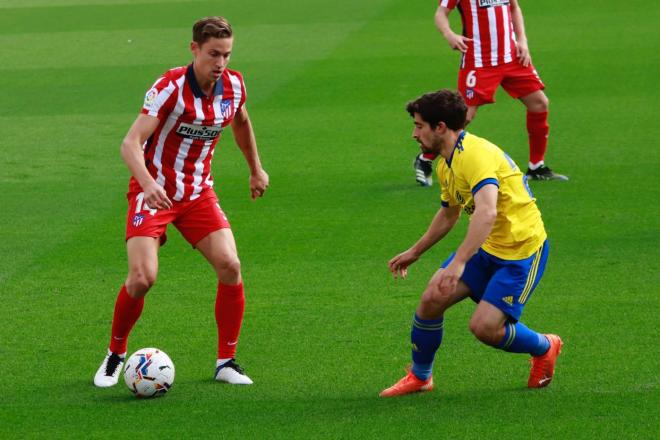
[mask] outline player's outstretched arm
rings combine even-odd
[[[231,124],[234,137],[247,162],[250,169],[250,188],[252,200],[262,196],[269,184],[269,177],[262,167],[259,156],[254,133],[250,119],[245,106],[243,106],[235,116]]]
[[[397,255],[388,262],[388,266],[395,278],[400,276],[404,279],[407,275],[407,270],[409,266],[419,259],[422,254],[436,243],[446,236],[456,223],[460,215],[460,206],[454,206],[452,207],[443,207],[437,212],[428,229],[422,237],[409,249],[404,252]]]
[[[527,39],[525,30],[523,14],[517,0],[511,0],[510,4],[512,25],[516,36],[516,52],[519,63],[525,67],[529,66],[531,63],[531,56],[529,51]]]
[[[161,209],[168,209],[172,207],[172,203],[165,191],[152,177],[146,167],[144,159],[144,155],[142,147],[144,143],[153,133],[158,126],[159,120],[155,117],[144,114],[140,114],[132,125],[124,139],[121,146],[121,156],[132,174],[141,186],[144,192],[144,200],[150,208]]]
[[[467,44],[473,39],[454,33],[451,29],[448,17],[451,11],[450,9],[440,6],[439,6],[435,15],[435,22],[436,26],[453,50],[458,50],[464,54],[468,48]]]

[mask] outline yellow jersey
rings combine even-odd
[[[441,200],[443,206],[460,206],[469,216],[475,211],[473,195],[486,184],[498,185],[497,215],[494,225],[489,236],[481,247],[488,253],[505,260],[517,260],[527,258],[537,251],[547,237],[541,215],[527,182],[526,177],[512,160],[500,148],[486,140],[463,131],[459,136],[450,159],[446,160],[441,158],[438,162],[436,169],[441,188]]]

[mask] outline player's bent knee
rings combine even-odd
[[[542,112],[547,112],[549,107],[549,100],[545,94],[541,93],[540,95],[536,96],[531,100],[527,102],[527,106],[529,111],[537,113]]]
[[[233,257],[224,259],[216,264],[216,271],[221,278],[231,278],[240,277],[241,269],[241,265],[240,261],[237,257]]]
[[[485,343],[488,343],[488,336],[487,332],[485,328],[479,324],[472,321],[471,321],[469,325],[470,330],[477,339]]]
[[[431,313],[435,308],[434,301],[433,303],[432,297],[425,292],[420,299],[419,308],[426,314]]]
[[[420,309],[427,315],[435,315],[439,313],[443,313],[449,306],[451,303],[451,296],[442,294],[436,285],[430,283],[429,285],[423,294],[420,300]]]
[[[477,339],[484,343],[492,346],[496,346],[501,340],[500,329],[488,325],[482,321],[477,319],[471,319],[469,325],[470,330],[474,335]]]
[[[470,330],[474,336],[482,342],[489,345],[497,345],[500,341],[502,339],[500,333],[500,328],[487,321],[474,316],[470,320]]]
[[[155,283],[157,274],[155,271],[134,271],[129,274],[126,283],[127,290],[130,296],[135,297],[144,296]]]
[[[547,112],[549,107],[549,102],[548,98],[543,95],[539,100],[536,105],[537,110],[535,111],[542,112]]]

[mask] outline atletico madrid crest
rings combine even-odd
[[[224,118],[227,119],[231,117],[232,111],[231,105],[232,101],[229,99],[223,99],[221,102],[220,107],[221,113]]]
[[[139,227],[142,223],[144,219],[144,215],[143,215],[139,213],[137,214],[135,214],[133,218],[132,223],[134,227]]]

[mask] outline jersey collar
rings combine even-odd
[[[450,158],[446,160],[447,165],[451,168],[451,163],[455,152],[457,149],[462,152],[463,148],[463,141],[466,133],[463,129],[459,135],[457,139],[451,154]]]
[[[202,98],[206,96],[202,91],[198,84],[194,74],[193,65],[189,64],[186,73],[186,77],[190,85],[191,89],[193,93],[196,98]],[[223,94],[223,90],[222,77],[216,81],[213,93],[213,96],[219,96]]]

